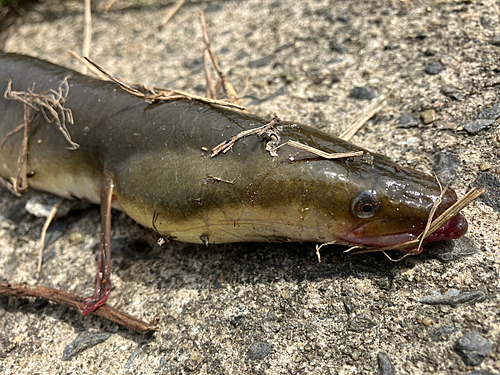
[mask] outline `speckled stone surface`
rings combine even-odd
[[[77,311],[28,299],[0,299],[0,374],[372,374],[393,369],[396,374],[465,374],[473,370],[500,372],[500,284],[499,212],[490,207],[487,200],[478,200],[463,212],[470,224],[467,242],[474,251],[461,250],[444,263],[438,249],[394,263],[382,255],[350,256],[337,247],[326,248],[319,265],[312,244],[238,244],[209,247],[176,243],[155,247],[155,236],[118,211],[113,215],[114,257],[114,286],[110,304],[148,321],[158,316],[159,331],[148,336],[133,333],[94,316],[84,317]],[[212,44],[222,67],[239,91],[251,80],[245,102],[251,112],[302,122],[338,135],[374,103],[349,97],[355,86],[368,89],[379,98],[392,90],[383,108],[352,140],[361,146],[385,154],[404,165],[426,164],[432,169],[436,153],[447,152],[457,155],[459,161],[452,187],[462,196],[484,172],[498,178],[500,167],[500,121],[494,118],[489,126],[472,135],[463,129],[500,100],[500,47],[494,42],[500,34],[499,9],[497,1],[404,1],[391,0],[315,1],[272,0],[222,1],[189,1],[162,30],[157,27],[173,2],[118,0],[108,13],[104,13],[105,1],[93,1],[93,32],[91,57],[114,75],[127,82],[172,87],[204,95],[204,78],[201,62],[203,45],[197,12],[205,10]],[[17,198],[0,189],[0,210],[14,219],[0,217],[0,277],[13,282],[51,286],[86,296],[93,291],[99,228],[99,208],[75,212],[64,218],[63,234],[48,247],[42,273],[37,275],[37,241],[44,220],[24,213],[21,205],[37,192]],[[68,48],[81,52],[83,37],[83,2],[48,0],[28,7],[1,36],[6,51],[28,54],[79,70],[82,66],[68,55]],[[459,338],[477,331],[493,348],[477,367],[467,366],[453,349]],[[460,296],[485,296],[456,304],[424,304],[417,301],[426,296],[446,295],[452,289]],[[419,120],[418,126],[397,128],[403,113]],[[436,120],[424,126],[419,113],[433,109]],[[426,68],[437,61],[444,68],[435,74],[426,73]],[[384,371],[379,365],[379,352],[384,354]],[[80,352],[69,351],[82,344]]]

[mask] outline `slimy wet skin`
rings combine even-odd
[[[277,157],[272,157],[265,149],[266,142],[256,136],[250,136],[237,141],[230,151],[212,158],[209,149],[243,131],[264,125],[270,121],[257,116],[188,99],[149,104],[123,91],[113,83],[100,81],[34,58],[17,55],[0,53],[0,88],[4,92],[10,79],[14,90],[25,90],[35,83],[37,93],[56,87],[69,74],[69,95],[64,106],[72,110],[75,124],[68,126],[72,139],[81,146],[75,150],[67,150],[68,143],[54,124],[48,124],[41,114],[35,116],[29,136],[28,186],[65,197],[83,199],[102,204],[102,231],[100,265],[95,296],[88,299],[85,314],[105,303],[110,290],[109,274],[110,270],[111,206],[123,210],[138,222],[166,237],[185,242],[210,244],[255,241],[337,242],[348,245],[355,244],[380,247],[393,246],[415,238],[424,230],[431,209],[442,191],[434,178],[414,170],[400,167],[385,157],[362,149],[328,134],[307,126],[285,121],[277,125],[282,143],[293,140],[329,153],[363,150],[363,156],[342,159],[328,160],[287,145],[279,149]],[[22,137],[22,131],[9,138],[0,153],[0,175],[7,179],[16,176]],[[0,102],[0,140],[24,121],[23,103],[2,98]],[[425,241],[428,242],[457,238],[467,231],[467,222],[458,214]],[[434,216],[438,216],[457,200],[454,191],[448,188]]]

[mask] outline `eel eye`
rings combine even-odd
[[[375,216],[380,210],[381,206],[380,201],[375,190],[367,190],[362,192],[358,196],[353,199],[351,206],[351,211],[354,216],[361,218],[369,218]]]

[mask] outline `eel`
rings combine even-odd
[[[69,90],[64,106],[72,110],[74,122],[68,129],[72,140],[80,146],[73,150],[59,129],[39,112],[34,116],[28,136],[27,180],[30,187],[71,199],[82,199],[101,205],[101,241],[95,294],[87,299],[83,314],[88,314],[106,302],[110,293],[111,239],[111,207],[122,210],[143,226],[154,229],[159,235],[184,242],[211,244],[258,241],[335,242],[340,244],[382,247],[393,246],[416,238],[424,230],[432,208],[442,192],[436,178],[415,170],[400,167],[386,157],[365,150],[317,129],[291,121],[281,121],[276,127],[283,143],[293,140],[328,153],[340,153],[362,150],[361,156],[329,160],[307,151],[284,145],[274,157],[266,150],[266,141],[254,135],[237,140],[229,152],[212,157],[209,150],[224,141],[245,131],[268,124],[268,119],[196,100],[186,99],[149,103],[122,90],[114,83],[95,79],[32,57],[0,52],[0,90],[5,93],[11,81],[13,90],[25,91],[34,85],[37,92],[57,88],[68,76]],[[7,140],[0,152],[0,176],[8,180],[16,176],[23,137],[22,131],[8,137],[8,133],[24,122],[24,108],[21,102],[0,98],[0,140]],[[424,243],[458,238],[467,231],[467,221],[458,214],[426,239]],[[436,218],[457,200],[455,192],[448,187],[435,213]],[[423,250],[419,248],[401,250],[415,255]]]

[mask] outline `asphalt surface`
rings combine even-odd
[[[481,374],[500,373],[499,228],[500,162],[499,143],[500,38],[499,7],[495,1],[289,1],[190,1],[163,28],[158,27],[172,3],[117,1],[106,14],[104,1],[93,1],[93,31],[91,57],[114,75],[127,82],[172,87],[204,96],[203,47],[198,11],[205,11],[212,44],[221,66],[241,93],[249,76],[249,88],[243,101],[251,112],[309,124],[338,135],[384,95],[391,93],[379,113],[352,139],[353,143],[386,155],[402,165],[424,164],[436,170],[461,196],[472,186],[487,186],[487,195],[463,211],[470,228],[464,239],[429,247],[420,255],[394,263],[381,254],[357,256],[345,254],[340,246],[326,249],[319,264],[312,244],[237,244],[209,247],[177,243],[156,247],[155,236],[118,211],[113,215],[114,259],[114,289],[109,303],[147,321],[157,317],[159,330],[151,335],[137,334],[94,316],[84,317],[77,311],[31,299],[0,297],[0,373],[9,374],[392,374]],[[0,190],[0,277],[11,282],[51,286],[85,296],[93,291],[100,220],[97,206],[56,220],[51,231],[54,241],[46,248],[42,274],[37,275],[37,243],[43,220],[23,212],[26,201],[40,194],[33,191],[19,199],[4,190]],[[81,52],[83,40],[83,2],[53,0],[24,6],[2,31],[3,50],[31,55],[80,71],[83,67],[66,52],[70,49]],[[376,96],[374,101],[354,97]]]

